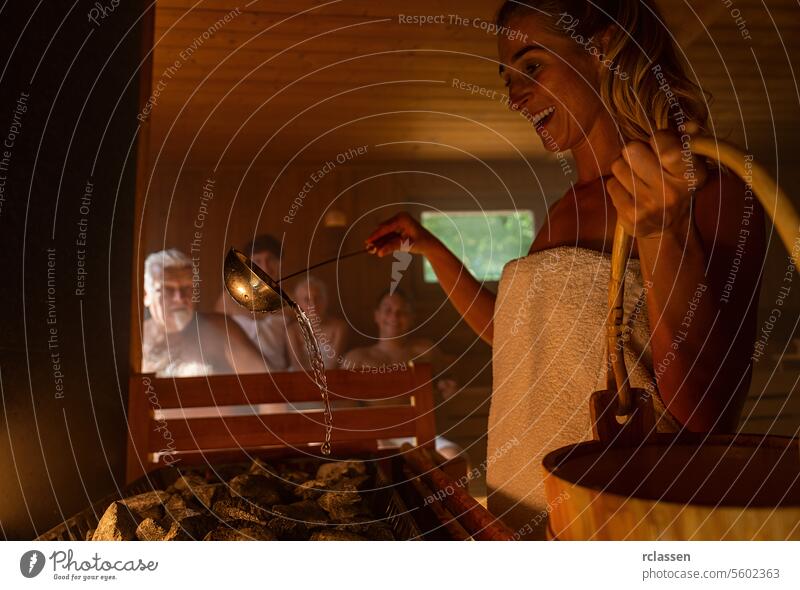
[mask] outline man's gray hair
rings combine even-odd
[[[164,269],[175,269],[192,268],[192,261],[190,257],[180,250],[173,248],[152,253],[145,259],[144,286],[146,291],[152,291],[156,283],[162,282]]]

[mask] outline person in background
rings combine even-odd
[[[429,339],[413,337],[414,317],[413,310],[410,300],[399,288],[392,292],[388,290],[382,293],[378,300],[378,304],[374,312],[374,320],[378,328],[378,340],[374,345],[353,349],[347,353],[342,362],[342,368],[355,371],[388,372],[398,370],[407,370],[410,363],[418,362],[431,363],[434,375],[441,374],[449,364],[447,356]],[[442,398],[447,400],[457,393],[458,385],[452,378],[442,376],[436,379],[436,387]],[[463,451],[458,445],[442,437],[436,437],[436,450],[449,460]]]
[[[327,287],[324,282],[309,274],[305,280],[297,284],[293,291],[292,297],[308,317],[317,340],[326,370],[337,368],[346,345],[348,330],[347,324],[340,318],[329,315]],[[290,370],[310,370],[310,363],[299,324],[295,321],[288,327],[288,346],[290,361]]]
[[[265,371],[264,361],[237,324],[229,325],[221,314],[195,312],[193,300],[193,272],[191,259],[178,249],[169,249],[150,254],[146,259],[144,282],[145,292],[144,303],[151,316],[144,321],[142,340],[143,353],[142,372],[165,376],[184,377],[231,373],[257,373]]]
[[[414,323],[413,309],[409,299],[402,290],[398,289],[391,293],[385,290],[378,299],[378,304],[374,311],[374,320],[378,328],[378,340],[374,345],[353,349],[346,354],[342,363],[343,368],[358,369],[363,367],[376,368],[403,365],[413,361],[430,363],[438,368],[446,364],[447,358],[434,344],[430,339],[413,337],[412,330]],[[439,387],[440,391],[452,394],[451,379],[446,386]]]
[[[287,346],[287,319],[282,312],[271,314],[256,314],[248,311],[234,302],[224,289],[215,305],[215,310],[228,316],[236,322],[260,351],[269,372],[285,371],[289,369],[289,360]],[[280,274],[281,242],[269,234],[259,234],[245,248],[243,253],[276,281]]]

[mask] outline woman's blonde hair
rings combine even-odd
[[[600,97],[617,122],[621,135],[627,140],[647,140],[658,129],[677,129],[680,124],[692,122],[705,129],[708,117],[708,95],[687,75],[685,63],[679,56],[674,43],[656,8],[650,0],[508,0],[501,6],[496,19],[498,27],[508,27],[513,20],[521,16],[535,15],[544,21],[549,30],[567,36],[599,39],[609,31],[604,58],[609,67],[601,69]],[[628,74],[620,77],[620,71]]]

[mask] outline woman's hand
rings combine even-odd
[[[611,169],[614,177],[607,182],[607,188],[617,211],[618,220],[629,234],[640,239],[656,238],[667,232],[686,235],[691,223],[691,203],[694,192],[703,186],[708,175],[705,165],[688,150],[677,134],[671,131],[658,131],[650,138],[649,145],[639,141],[628,142],[623,148],[622,156],[613,163]]]
[[[397,250],[424,255],[430,263],[440,285],[455,308],[462,316],[470,327],[490,345],[492,340],[493,318],[495,303],[495,295],[474,278],[459,259],[438,239],[407,213],[403,212],[382,223],[366,240],[367,250],[382,257],[388,255]]]
[[[435,237],[408,213],[402,212],[382,223],[378,227],[366,240],[366,248],[372,253],[382,257],[398,250],[426,255],[431,247],[437,242]]]

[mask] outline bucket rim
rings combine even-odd
[[[779,509],[800,509],[800,500],[796,501],[790,499],[777,505],[748,504],[736,503],[686,502],[667,499],[657,499],[642,495],[626,495],[601,486],[587,483],[577,483],[571,478],[564,477],[561,467],[572,458],[580,458],[593,454],[598,454],[606,450],[626,448],[639,449],[649,447],[684,447],[688,446],[756,448],[761,447],[780,450],[793,446],[800,447],[800,437],[782,436],[778,435],[737,434],[660,433],[638,445],[631,445],[595,440],[584,441],[561,447],[547,453],[541,462],[546,474],[546,478],[554,478],[573,488],[579,488],[630,501],[648,502],[679,507],[688,505],[719,510],[730,509],[764,510],[773,511]]]

